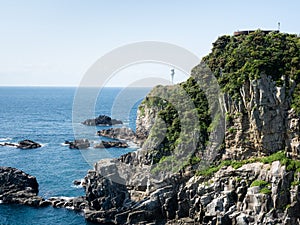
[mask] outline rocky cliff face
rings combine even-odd
[[[136,127],[136,133],[138,137],[143,138],[147,138],[149,134],[151,129],[155,122],[155,119],[160,109],[152,107],[148,107],[146,103],[144,102],[142,102],[137,112]]]
[[[94,170],[90,171],[86,179],[86,201],[84,211],[87,219],[96,222],[118,224],[240,224],[299,224],[300,207],[299,184],[299,175],[295,168],[287,170],[286,165],[277,160],[264,164],[259,161],[250,163],[244,162],[242,167],[235,169],[231,166],[224,166],[211,175],[195,175],[191,167],[186,167],[186,171],[173,173],[163,178],[164,174],[161,172],[160,180],[148,179],[147,174],[151,169],[151,159],[149,162],[149,144],[146,148],[124,155],[117,160],[101,161],[97,163]],[[277,87],[270,77],[262,75],[260,79],[247,82],[240,90],[241,100],[237,101],[224,94],[224,106],[227,121],[225,138],[224,139],[226,147],[222,159],[241,160],[255,157],[257,159],[285,149],[287,155],[297,157],[299,150],[299,119],[290,106],[292,89],[287,90],[286,86]],[[139,110],[137,121],[137,134],[146,138],[149,134],[156,121],[159,109],[142,105]]]
[[[300,70],[299,63],[300,54],[297,36],[278,33],[268,34],[258,31],[246,36],[233,37],[227,36],[219,38],[214,44],[212,53],[204,58],[217,79],[211,82],[209,76],[200,77],[206,69],[201,64],[192,70],[192,78],[176,87],[156,88],[156,93],[168,98],[154,99],[150,94],[139,108],[138,114],[136,136],[146,141],[141,150],[122,156],[118,159],[98,162],[86,177],[86,197],[84,210],[87,220],[117,224],[205,224],[209,225],[224,224],[228,225],[289,224],[300,224],[300,198],[299,194],[300,180],[300,161],[298,160],[300,151],[300,124],[299,113],[290,106],[295,98],[294,91],[298,86]],[[222,119],[223,111],[226,118],[226,127],[219,126],[225,136],[220,136],[223,142],[214,154],[205,154],[205,146],[215,146],[210,140],[220,141],[219,132],[215,132],[213,128],[218,126],[217,122]],[[199,123],[196,128],[200,135],[194,135],[195,129],[190,129],[182,135],[182,121],[193,124],[187,115],[192,115],[192,112],[197,112]],[[183,108],[189,105],[182,94],[186,92],[196,107],[181,114],[176,108],[175,100],[182,100]],[[190,150],[189,160],[174,158],[172,154],[180,154],[183,146]],[[216,107],[220,101],[222,108],[215,111],[215,119],[208,116]],[[213,84],[217,82],[224,93],[218,92]],[[196,167],[199,162],[204,165],[210,163],[210,167]],[[181,167],[173,167],[175,161],[180,161]],[[204,97],[201,88],[207,88],[205,94],[210,97]],[[207,139],[211,136],[217,136],[213,139]],[[155,171],[158,175],[153,178]],[[203,81],[200,85],[196,81]]]
[[[210,179],[204,182],[202,177],[193,177],[185,184],[179,188],[176,201],[178,205],[176,206],[177,210],[175,214],[176,220],[173,220],[167,224],[237,224],[241,225],[248,224],[299,224],[300,203],[299,200],[299,186],[292,183],[294,175],[298,176],[298,174],[287,171],[285,166],[282,166],[279,161],[275,161],[271,164],[253,163],[245,165],[238,169],[234,169],[230,166],[224,167],[219,171]]]
[[[258,162],[246,164],[235,170],[232,166],[224,166],[209,179],[203,176],[193,176],[189,178],[178,175],[174,175],[164,181],[165,183],[151,191],[143,190],[133,190],[127,186],[113,181],[108,178],[104,178],[100,170],[90,171],[86,179],[87,186],[86,187],[87,194],[86,199],[88,203],[84,210],[86,218],[91,221],[103,223],[120,224],[237,224],[241,225],[252,224],[299,224],[300,218],[299,172],[289,171],[278,160],[265,164]]]
[[[289,113],[292,94],[292,88],[288,89],[285,84],[281,87],[276,87],[275,83],[270,76],[262,74],[260,79],[246,82],[242,87],[240,91],[241,100],[237,101],[232,100],[229,96],[225,94],[224,98],[226,114],[227,126],[225,142],[226,142],[226,153],[223,158],[243,159],[252,156],[259,156],[268,155],[283,149],[291,149],[291,145],[288,137],[290,133],[290,127],[292,122],[295,125],[296,120],[293,119],[295,115]],[[294,137],[294,143],[296,140]]]

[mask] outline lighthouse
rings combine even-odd
[[[173,69],[171,69],[171,83],[174,84],[174,80],[175,70]]]

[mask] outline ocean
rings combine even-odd
[[[76,114],[81,116],[74,117],[73,104],[77,89],[61,87],[0,87],[0,143],[7,142],[15,143],[24,139],[29,139],[42,144],[41,148],[29,150],[23,150],[11,147],[0,147],[0,166],[14,167],[36,177],[39,184],[39,195],[45,198],[56,196],[74,197],[85,195],[82,187],[74,186],[72,181],[82,179],[95,162],[99,159],[117,157],[127,152],[136,150],[136,146],[130,142],[130,148],[124,149],[111,148],[107,149],[97,149],[91,148],[81,151],[68,148],[64,143],[66,140],[73,141],[75,132],[77,137],[87,138],[94,143],[106,139],[95,136],[96,130],[106,129],[111,127],[89,127],[81,124],[85,119],[89,119],[92,113],[95,117],[101,114],[109,115],[124,122],[123,126],[135,129],[135,123],[137,108],[139,104],[149,91],[149,88],[103,88],[91,109],[82,108],[82,112]],[[79,213],[66,209],[56,209],[51,207],[41,208],[35,208],[19,205],[0,204],[0,225],[7,225],[58,224],[93,224],[85,221],[84,217]],[[89,91],[96,92],[87,88],[83,98],[89,101]],[[87,109],[91,113],[85,115]]]

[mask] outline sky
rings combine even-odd
[[[170,43],[181,47],[195,54],[199,59],[209,53],[213,43],[220,35],[231,34],[235,31],[249,29],[276,29],[279,21],[283,32],[300,34],[300,1],[259,0],[245,1],[221,1],[212,0],[208,1],[194,0],[102,0],[25,0],[0,0],[0,86],[78,86],[86,72],[98,59],[116,48],[129,44],[144,41],[156,41]],[[170,76],[170,68],[165,65],[155,65],[148,64],[144,66],[134,65],[118,72],[113,79],[109,80],[107,86],[126,86],[131,78],[140,79],[153,76],[168,80]],[[177,70],[175,82],[186,79],[187,75]]]

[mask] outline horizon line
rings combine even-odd
[[[52,88],[50,87],[56,88],[60,88],[58,87],[65,88],[127,88],[125,87],[134,88],[152,88],[156,86],[156,85],[154,86],[62,86],[56,85],[58,86],[52,85],[0,85],[0,88],[9,87],[14,87],[27,88],[25,87],[32,88]],[[158,85],[160,84],[156,84]]]

